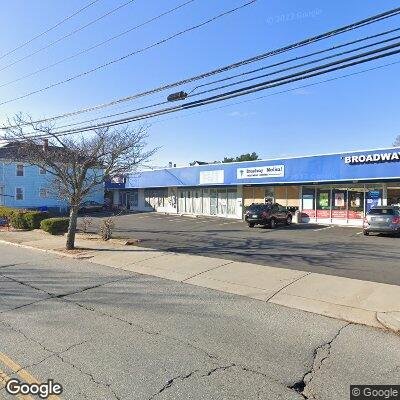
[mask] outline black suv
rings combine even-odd
[[[261,225],[268,226],[271,228],[275,228],[278,223],[283,223],[289,226],[292,222],[292,216],[291,212],[287,210],[287,208],[276,203],[274,204],[252,204],[248,209],[245,214],[245,220],[252,229],[256,224]]]

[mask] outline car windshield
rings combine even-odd
[[[396,215],[395,209],[392,209],[374,208],[370,210],[369,214],[372,215]]]
[[[262,204],[254,204],[250,206],[249,205],[248,211],[253,212],[257,212],[265,210],[267,207],[266,205]]]

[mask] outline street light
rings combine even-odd
[[[184,100],[188,95],[186,92],[182,91],[181,91],[179,92],[178,92],[171,94],[167,97],[167,100],[171,102],[174,101]]]

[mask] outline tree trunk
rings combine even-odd
[[[78,207],[74,206],[75,207],[71,207],[70,212],[69,221],[69,225],[67,234],[66,249],[69,250],[73,250],[75,246],[75,238],[77,223],[78,211]]]

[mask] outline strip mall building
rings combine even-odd
[[[112,197],[113,204],[121,208],[138,211],[150,211],[204,215],[219,217],[242,218],[246,208],[253,203],[276,202],[300,211],[303,222],[329,223],[351,225],[360,225],[366,212],[375,205],[391,205],[400,203],[400,148],[383,149],[352,152],[223,164],[213,164],[189,167],[169,168],[142,172],[129,176],[124,183],[108,183],[107,188]]]

